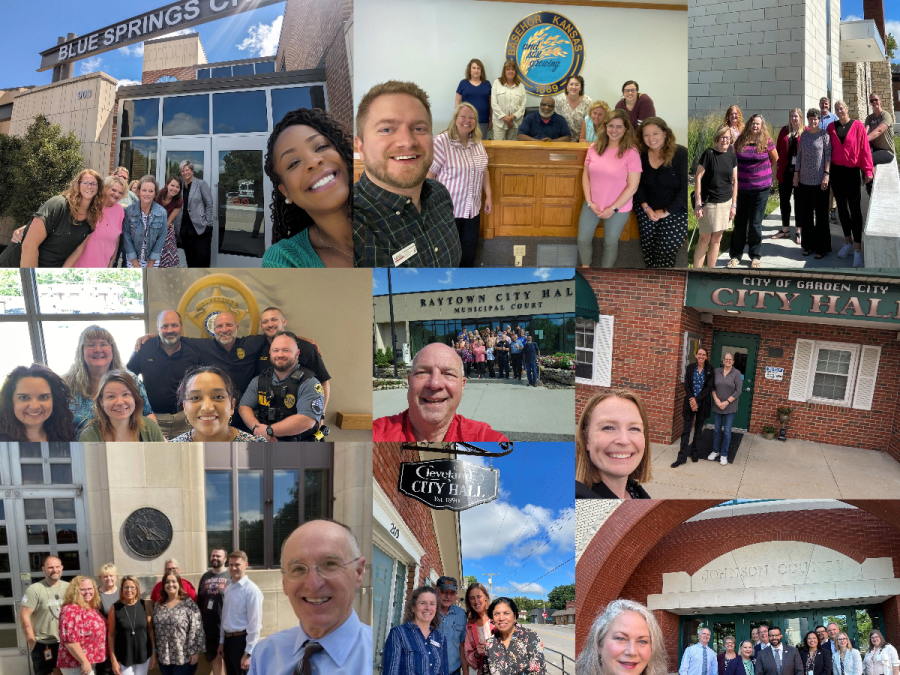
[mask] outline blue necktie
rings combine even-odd
[[[777,649],[773,649],[775,655],[776,665],[778,675],[782,675],[782,665],[781,650]]]
[[[701,645],[702,651],[702,658],[701,675],[707,675],[707,669],[708,665],[707,664],[706,647]]]

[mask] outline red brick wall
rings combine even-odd
[[[405,523],[416,537],[420,545],[426,550],[421,560],[418,578],[414,578],[415,568],[410,568],[408,572],[407,593],[422,584],[432,567],[439,575],[443,575],[442,561],[430,509],[424,504],[399,493],[397,489],[401,462],[420,461],[418,450],[401,450],[401,443],[375,443],[373,451],[373,476]]]
[[[175,76],[179,81],[196,80],[196,72],[197,68],[203,68],[202,63],[196,66],[177,68],[164,69],[142,72],[142,84],[149,84],[157,82],[160,77],[167,76]]]

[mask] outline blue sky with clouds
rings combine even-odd
[[[573,279],[574,271],[570,268],[498,268],[450,269],[402,268],[391,271],[391,285],[394,293],[399,293],[454,289],[557,280]],[[382,268],[373,269],[373,292],[375,296],[388,294],[387,270]]]
[[[896,40],[900,41],[900,3],[896,0],[884,0],[885,26],[887,33],[893,34]],[[859,20],[863,18],[863,4],[862,0],[843,0],[841,4],[841,16],[842,20]],[[892,61],[894,63],[900,63],[900,49]]]
[[[52,71],[37,72],[40,62],[40,52],[56,45],[57,38],[70,32],[83,36],[111,24],[167,5],[168,0],[130,0],[118,3],[100,2],[74,2],[70,0],[34,0],[27,2],[16,0],[2,0],[2,16],[7,29],[0,44],[0,88],[49,84],[52,78]],[[199,33],[209,63],[274,55],[279,41],[284,7],[284,2],[210,22],[184,31]],[[75,75],[102,70],[120,81],[120,86],[141,82],[143,43],[133,45],[76,62],[74,71]]]
[[[574,443],[521,443],[514,444],[514,451],[507,456],[493,459],[493,467],[500,471],[499,499],[459,513],[464,575],[475,575],[481,583],[489,585],[486,573],[500,573],[493,577],[494,589],[493,597],[500,595],[546,598],[546,594],[556,586],[574,583],[575,575],[574,547],[575,517],[574,488]],[[461,460],[488,466],[490,459],[459,454]],[[497,451],[497,445],[477,444],[481,448]]]

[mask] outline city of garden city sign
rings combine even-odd
[[[497,499],[499,480],[499,471],[460,460],[448,459],[436,459],[420,462],[404,462],[400,464],[398,487],[399,492],[423,503],[432,509],[458,511],[465,510]]]

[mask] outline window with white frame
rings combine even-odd
[[[576,382],[583,384],[610,387],[611,383],[612,347],[614,316],[599,315],[596,321],[579,317],[576,321]]]
[[[795,351],[789,399],[799,401],[869,410],[872,406],[881,348],[876,346],[798,339]]]
[[[696,363],[696,353],[700,346],[700,335],[698,334],[685,331],[683,349],[681,373],[684,373],[689,364]]]

